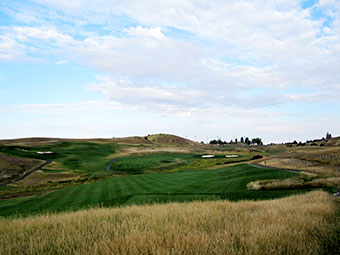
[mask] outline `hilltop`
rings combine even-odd
[[[0,145],[4,145],[8,146],[15,145],[30,146],[47,144],[51,144],[65,141],[84,142],[92,142],[115,143],[121,144],[144,145],[150,145],[152,144],[176,146],[195,145],[199,145],[199,143],[190,140],[182,137],[170,134],[150,134],[152,135],[142,136],[123,137],[103,138],[59,138],[37,137],[24,138],[10,139],[6,139],[0,140]]]

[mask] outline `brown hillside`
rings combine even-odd
[[[146,145],[153,144],[144,137],[134,136],[133,137],[129,137],[117,138],[112,139],[113,142],[123,144],[142,145],[140,144]]]
[[[149,135],[146,137],[148,141],[149,141],[156,144],[163,145],[181,145],[184,146],[195,145],[199,144],[192,141],[178,136],[167,134],[155,134],[153,135]]]
[[[39,160],[30,159],[26,159],[13,156],[10,156],[0,153],[0,183],[5,183],[15,178],[17,178],[25,172],[35,167],[40,164]]]
[[[28,138],[10,139],[0,140],[0,145],[13,146],[31,146],[43,144],[47,144],[59,142],[66,139],[56,138],[48,138],[36,137],[34,138]]]

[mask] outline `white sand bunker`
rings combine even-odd
[[[43,152],[39,151],[35,153],[40,154],[51,154],[54,152],[49,151]]]

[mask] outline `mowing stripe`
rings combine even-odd
[[[251,199],[276,197],[288,194],[292,194],[297,191],[280,191],[266,193],[256,192],[249,192],[246,187],[247,182],[262,179],[281,179],[296,175],[297,174],[281,171],[255,168],[248,165],[240,165],[216,170],[199,170],[168,173],[137,175],[123,177],[119,177],[80,186],[74,186],[58,190],[47,194],[34,197],[11,204],[6,205],[1,207],[0,215],[5,216],[13,215],[16,212],[24,215],[36,212],[51,211],[73,210],[93,206],[100,204],[104,206],[112,206],[124,204],[128,199],[132,203],[141,203],[151,201],[183,201],[187,199],[201,199],[202,196],[210,196],[215,194],[219,197],[236,199],[237,200],[247,198]]]
[[[137,176],[132,176],[129,178],[127,177],[123,178],[122,182],[123,182],[126,188],[129,192],[130,193],[135,193],[138,191],[136,191],[138,187],[135,186],[137,185],[134,185],[133,179]]]
[[[119,197],[123,195],[122,192],[122,188],[120,184],[119,178],[116,178],[111,181],[109,180],[107,181],[109,184],[109,192],[111,193],[111,197]]]
[[[121,177],[120,179],[119,177],[119,182],[122,188],[122,195],[124,196],[131,195],[132,193],[132,192],[129,188],[129,187],[134,189],[132,190],[136,190],[136,187],[135,187],[129,183],[131,178],[127,177]],[[133,177],[132,175],[131,177]]]
[[[110,200],[111,195],[109,191],[108,190],[108,185],[107,181],[103,181],[102,184],[102,188],[100,194],[100,198],[98,199],[102,202],[106,202],[104,201]]]
[[[144,181],[147,186],[151,187],[153,192],[167,192],[169,188],[167,187],[166,187],[160,183],[159,182],[158,176],[150,174],[146,175],[145,176]]]
[[[54,203],[50,205],[51,210],[53,208],[60,210],[61,209],[66,209],[71,207],[74,205],[75,199],[77,196],[82,190],[83,189],[82,186],[76,186],[71,189],[70,187],[67,192],[61,192],[65,190],[60,190],[60,194],[55,195],[55,200],[56,202],[58,197],[59,198],[58,203]]]

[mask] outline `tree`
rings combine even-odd
[[[248,137],[246,137],[245,140],[245,144],[250,145],[250,141]]]
[[[240,142],[243,143],[244,143],[244,139],[245,138],[241,137]]]
[[[253,138],[251,142],[254,144],[259,145],[263,145],[262,139],[260,138]]]

